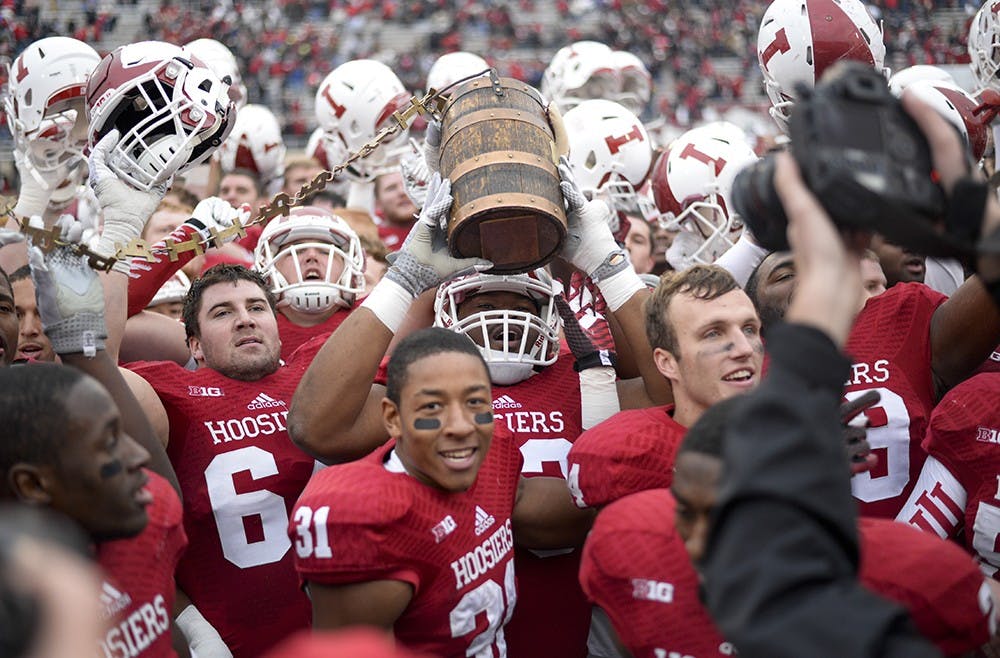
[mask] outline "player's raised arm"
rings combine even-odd
[[[423,292],[454,276],[491,267],[491,262],[479,259],[455,259],[448,254],[445,235],[447,217],[452,201],[449,181],[435,177],[431,182],[426,201],[418,220],[385,276],[367,297],[361,306],[344,321],[314,358],[296,390],[288,418],[289,435],[301,448],[327,462],[347,461],[364,455],[385,441],[387,437],[382,422],[381,401],[384,396],[383,386],[372,384],[380,362],[415,299]]]
[[[983,362],[1000,340],[1000,306],[990,302],[991,294],[983,279],[1000,283],[1000,257],[980,255],[976,264],[978,274],[969,278],[935,312],[930,325],[931,365],[939,395],[966,378]],[[981,235],[987,236],[1000,227],[1000,207],[996,195],[989,193],[985,182],[977,188],[973,183],[982,179],[969,167],[963,146],[953,127],[932,108],[911,93],[904,93],[902,100],[904,108],[914,119],[927,138],[932,150],[934,165],[950,203],[956,203],[956,185],[962,184],[962,211],[974,210],[977,202],[981,203],[982,222]],[[970,198],[978,194],[980,199]]]
[[[671,400],[669,385],[656,369],[645,330],[643,304],[650,292],[636,274],[623,249],[619,248],[608,226],[607,217],[611,211],[603,201],[588,201],[577,184],[567,162],[563,159],[559,167],[561,181],[560,188],[567,205],[568,235],[561,256],[589,277],[597,286],[606,301],[608,310],[620,329],[644,381],[645,391],[638,392],[645,406],[665,403]]]

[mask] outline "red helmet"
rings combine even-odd
[[[109,156],[108,166],[120,177],[139,189],[147,189],[166,182],[175,174],[205,160],[227,137],[235,117],[235,107],[229,96],[230,80],[220,80],[208,66],[182,48],[165,42],[147,41],[122,46],[103,58],[90,78],[87,89],[87,103],[90,122],[89,140],[92,145],[116,128],[122,137]]]

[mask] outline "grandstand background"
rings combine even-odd
[[[462,49],[483,55],[504,74],[538,85],[547,62],[558,48],[579,39],[594,39],[639,55],[653,74],[655,99],[644,118],[682,127],[740,105],[762,111],[766,106],[755,54],[757,23],[768,3],[748,0],[450,0],[200,0],[0,0],[0,58],[9,61],[34,39],[54,35],[72,36],[90,43],[103,53],[132,40],[159,39],[182,44],[201,37],[212,37],[228,45],[239,59],[250,102],[266,104],[280,117],[289,148],[302,147],[314,126],[313,101],[317,86],[328,72],[344,61],[366,56],[390,64],[410,90],[421,90],[428,69],[439,54]],[[979,5],[961,0],[880,0],[868,5],[873,15],[883,23],[887,50],[886,64],[893,70],[920,63],[951,65],[960,81],[967,80],[966,26]],[[9,133],[1,130],[0,160],[11,160]],[[0,85],[6,82],[6,70],[0,73]]]

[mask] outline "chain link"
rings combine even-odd
[[[168,238],[154,246],[137,237],[125,245],[117,244],[115,257],[106,257],[92,251],[87,245],[64,242],[58,228],[43,228],[29,225],[29,218],[16,218],[12,211],[17,202],[6,200],[1,214],[14,220],[26,236],[45,253],[59,246],[68,246],[78,255],[86,256],[91,269],[109,272],[117,260],[137,258],[156,263],[159,256],[167,256],[175,262],[182,253],[191,252],[201,256],[207,246],[220,247],[231,239],[246,237],[246,227],[266,223],[279,216],[288,216],[292,208],[302,205],[317,193],[323,191],[327,185],[352,164],[373,154],[383,143],[408,128],[410,121],[418,115],[430,115],[439,119],[447,99],[443,94],[455,85],[451,85],[439,92],[431,88],[422,98],[410,97],[408,106],[391,114],[392,122],[381,130],[373,139],[332,169],[322,171],[290,197],[287,193],[278,193],[245,224],[236,219],[232,226],[219,230],[211,228],[208,240],[194,238],[179,242]],[[469,76],[456,84],[477,76]]]

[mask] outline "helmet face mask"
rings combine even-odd
[[[509,385],[526,379],[539,367],[545,367],[557,361],[559,347],[559,320],[553,299],[560,289],[542,269],[529,274],[503,275],[475,274],[450,281],[439,286],[435,302],[435,326],[443,327],[466,335],[477,344],[490,370],[492,382],[499,385]],[[514,293],[528,299],[538,309],[537,313],[507,309],[494,309],[476,312],[462,317],[460,307],[465,301],[478,295],[496,292]]]
[[[733,181],[741,169],[757,160],[756,154],[736,127],[730,124],[718,123],[691,130],[679,137],[657,161],[652,174],[652,191],[661,215],[660,226],[666,230],[680,232],[668,252],[668,259],[676,270],[685,269],[695,263],[711,263],[729,248],[739,236],[743,226],[738,216],[733,213],[730,197]]]
[[[120,141],[108,157],[108,166],[119,176],[136,188],[146,190],[167,182],[174,175],[204,160],[224,141],[232,127],[235,109],[228,95],[229,85],[223,82],[204,64],[176,46],[154,42],[143,42],[122,47],[105,57],[91,78],[88,88],[88,103],[90,118],[90,141],[92,146],[113,129],[121,131]]]
[[[298,207],[287,217],[277,217],[267,226],[261,236],[255,251],[255,268],[267,278],[281,305],[306,314],[319,314],[336,307],[351,308],[357,296],[365,290],[365,256],[358,237],[343,220],[320,208]],[[316,278],[309,278],[306,253],[313,248],[325,256],[326,264]],[[293,273],[287,276],[282,270]]]

